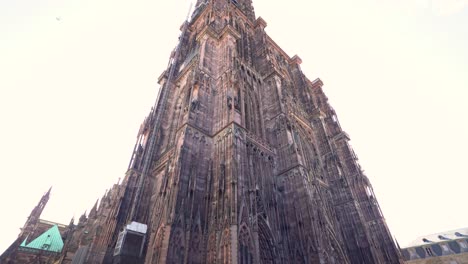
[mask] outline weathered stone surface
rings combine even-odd
[[[125,261],[139,263],[299,263],[403,263],[388,230],[368,179],[363,173],[349,144],[349,137],[342,131],[333,108],[329,105],[320,80],[311,81],[301,72],[299,56],[289,57],[265,32],[266,22],[260,18],[256,19],[251,0],[198,0],[191,22],[183,24],[179,45],[171,58],[172,63],[160,78],[162,90],[158,103],[142,124],[127,175],[121,184],[115,185],[103,198],[99,207],[95,207],[88,217],[83,216],[77,226],[71,226],[72,233],[67,241],[60,263],[122,263],[123,256],[114,257],[113,253],[120,232],[131,220],[145,224],[149,227],[141,258]]]

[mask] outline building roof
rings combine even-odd
[[[464,228],[438,233],[422,236],[418,238],[409,244],[408,247],[414,247],[436,243],[447,241],[455,240],[460,239],[464,239],[462,238],[468,239],[468,227]]]
[[[31,242],[27,244],[26,245],[26,240],[19,246],[21,247],[35,249],[48,251],[53,252],[57,252],[57,253],[61,252],[64,244],[59,230],[57,225],[54,225],[49,229]]]

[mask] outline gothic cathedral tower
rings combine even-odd
[[[159,79],[161,90],[155,106],[140,128],[137,141],[125,179],[110,190],[87,218],[83,216],[66,243],[60,263],[239,263],[243,264],[270,263],[392,264],[403,263],[385,222],[368,179],[363,173],[349,144],[349,137],[341,128],[335,113],[322,89],[321,79],[311,81],[301,72],[299,56],[289,57],[265,32],[266,22],[261,18],[256,18],[251,0],[198,0],[191,20],[183,24],[179,44],[171,55],[168,68]]]
[[[289,57],[265,32],[266,22],[260,18],[256,19],[251,0],[198,0],[192,19],[183,25],[179,45],[172,54],[170,65],[160,78],[162,88],[157,105],[142,127],[130,168],[128,181],[134,178],[135,185],[130,214],[126,220],[143,223],[149,226],[147,244],[144,248],[146,263],[389,263],[400,263],[401,259],[388,230],[367,177],[363,173],[332,108],[328,103],[320,80],[310,81],[301,73],[299,56]]]

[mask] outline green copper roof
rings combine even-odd
[[[53,252],[61,252],[64,244],[59,230],[57,225],[55,225],[31,242],[28,244],[26,246],[24,241],[21,245],[21,247],[36,249],[48,251]]]

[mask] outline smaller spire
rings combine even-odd
[[[73,226],[75,221],[75,216],[73,216],[70,221],[69,226]]]
[[[87,211],[86,211],[80,216],[79,220],[79,224],[78,222],[79,226],[80,224],[84,224],[87,220],[87,216],[86,215]]]
[[[88,216],[90,218],[97,218],[97,214],[98,208],[99,199],[97,199],[96,202],[90,212]]]
[[[41,202],[43,201],[47,201],[50,197],[50,196],[53,186],[50,186],[50,187],[46,193],[44,193],[44,195],[42,197]]]
[[[43,195],[37,207],[38,207],[40,212],[39,215],[43,212],[42,211],[45,207],[48,202],[48,200],[49,200],[52,188],[52,185],[47,192]]]
[[[103,204],[106,203],[107,198],[109,190],[107,188],[104,194],[101,198],[101,199],[100,207],[102,207]]]
[[[51,186],[48,191],[44,194],[41,200],[41,203],[44,203],[44,207],[45,205],[48,201],[50,197],[51,191],[53,186]]]
[[[111,196],[113,189],[114,188],[109,188],[111,189],[107,190],[104,196],[101,200],[101,205],[109,206],[108,205],[110,204],[111,200]]]
[[[42,212],[47,204],[50,197],[50,192],[51,194],[52,187],[50,187],[48,191],[43,195],[37,205],[32,211],[28,219],[29,222],[31,220],[34,221],[38,220],[42,213]]]

